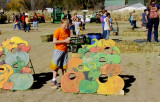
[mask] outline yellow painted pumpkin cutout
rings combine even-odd
[[[114,77],[108,77],[107,81],[105,82],[101,82],[99,78],[96,80],[98,82],[99,86],[97,92],[98,94],[111,95],[119,93],[122,89],[123,91],[124,85],[124,81],[121,77],[117,76],[112,76]]]
[[[85,77],[83,73],[84,72],[77,72],[71,71],[66,73],[65,73],[62,78],[61,83],[61,87],[64,92],[79,92],[79,85],[81,81],[81,80],[85,79]],[[71,77],[70,76],[70,75],[75,75]]]
[[[3,84],[8,81],[8,79],[13,73],[13,69],[10,65],[4,64],[2,65],[0,65],[0,88],[3,88]]]

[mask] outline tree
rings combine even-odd
[[[23,0],[12,0],[10,1],[12,2],[8,3],[8,7],[13,11],[20,11],[21,8],[23,3]]]
[[[0,0],[0,9],[3,8],[5,8],[7,5],[7,0]]]

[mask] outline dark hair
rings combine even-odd
[[[108,12],[106,16],[110,16],[110,12],[109,14]]]
[[[70,13],[70,11],[67,12]]]
[[[146,10],[148,9],[144,9],[144,12],[148,11]]]

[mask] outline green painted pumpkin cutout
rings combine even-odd
[[[88,74],[88,79],[92,80],[96,80],[101,74],[101,72],[97,69],[91,69]]]
[[[26,90],[30,88],[32,86],[33,82],[33,76],[32,75],[27,73],[23,74],[17,73],[15,73],[11,75],[9,79],[9,82],[13,82],[14,84],[12,91],[13,90]]]
[[[17,59],[18,56],[23,62],[24,60],[25,66],[29,63],[29,54],[25,52],[19,51],[21,52],[11,53],[13,52],[8,52],[6,55],[5,63],[11,65],[12,67],[13,63],[14,62],[18,62]]]
[[[112,47],[113,51],[112,53],[115,54],[119,54],[120,56],[120,52],[119,48],[118,48],[115,46]]]
[[[95,55],[96,63],[98,68],[102,67],[103,66],[107,63],[108,59],[107,55],[103,53],[99,53]]]
[[[77,72],[71,71],[66,73],[65,73],[62,78],[61,83],[61,87],[64,92],[79,92],[79,85],[81,81],[81,80],[85,79],[85,77],[83,73],[81,72]],[[72,78],[70,78],[71,73],[72,74],[76,75]]]
[[[121,58],[118,54],[114,55],[112,55],[108,54],[107,57],[107,63],[110,64],[120,64],[121,60]]]
[[[16,57],[17,61],[18,62],[13,62],[12,65],[14,72],[15,73],[20,73],[20,70],[25,66],[25,62],[21,60],[22,59],[18,56]],[[14,66],[17,65],[18,65],[18,68]]]
[[[79,48],[78,51],[78,53],[82,56],[80,57],[84,57],[86,52],[89,52],[89,49],[83,48]]]
[[[98,88],[98,83],[95,81],[90,81],[85,79],[81,81],[79,87],[80,93],[96,93],[96,92]]]
[[[0,65],[0,88],[3,88],[3,84],[8,81],[8,79],[13,73],[13,69],[10,65],[4,64],[2,65]]]

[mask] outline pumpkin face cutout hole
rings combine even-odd
[[[91,52],[86,52],[85,55],[85,57],[91,57]]]
[[[102,83],[106,83],[108,80],[108,76],[104,74],[103,74],[99,76],[99,81]]]
[[[17,64],[16,64],[12,67],[16,69],[20,66]]]
[[[78,68],[79,70],[83,70],[84,68],[84,66],[83,65],[79,65]]]
[[[106,63],[106,58],[102,57],[99,59],[100,64],[101,63]]]
[[[111,54],[112,52],[112,48],[110,47],[106,47],[104,51],[105,54]]]
[[[17,48],[14,48],[10,51],[15,54],[18,50]]]
[[[73,73],[69,74],[69,76],[70,80],[74,80],[76,77],[77,76]]]

